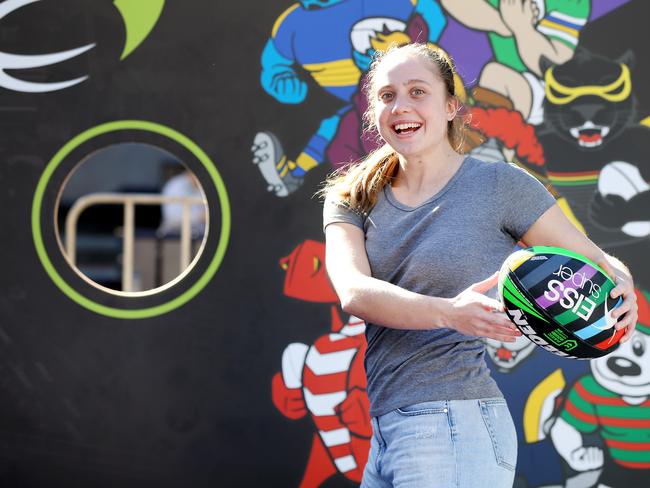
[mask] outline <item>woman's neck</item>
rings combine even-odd
[[[392,184],[392,188],[397,188],[415,198],[420,195],[427,196],[435,194],[439,190],[443,188],[461,166],[464,156],[454,151],[448,143],[439,152],[433,153],[409,156],[399,155],[399,169]]]

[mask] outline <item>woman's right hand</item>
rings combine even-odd
[[[498,272],[488,278],[472,285],[450,300],[451,307],[446,318],[447,327],[452,328],[465,335],[490,338],[503,342],[514,342],[521,333],[516,327],[505,315],[503,306],[500,302],[485,295],[486,292],[497,284]]]

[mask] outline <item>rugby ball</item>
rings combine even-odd
[[[527,338],[540,347],[559,356],[577,359],[591,359],[603,356],[615,350],[625,330],[615,330],[616,319],[611,317],[611,312],[622,303],[622,298],[613,299],[609,295],[615,284],[598,265],[581,255],[561,248],[538,246],[516,251],[508,257],[501,268],[498,284],[498,293],[509,318]]]

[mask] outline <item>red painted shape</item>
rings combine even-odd
[[[300,244],[287,256],[280,260],[280,265],[286,272],[284,287],[284,295],[305,301],[330,304],[330,330],[316,339],[311,345],[303,345],[306,349],[304,359],[298,354],[293,358],[294,366],[302,359],[300,376],[294,380],[300,387],[288,388],[284,382],[282,372],[276,373],[272,380],[272,391],[273,403],[282,414],[290,419],[309,418],[315,431],[312,440],[312,445],[300,488],[317,488],[331,477],[337,474],[359,484],[368,456],[372,431],[370,421],[365,372],[363,363],[366,347],[363,321],[352,316],[344,323],[339,311],[339,302],[324,269],[325,243],[307,240]],[[331,404],[331,398],[340,398],[339,404]]]
[[[512,111],[502,107],[494,108],[486,108],[475,106],[470,109],[471,119],[470,126],[488,137],[494,137],[500,141],[509,149],[515,149],[517,156],[537,166],[543,166],[545,162],[543,149],[537,137],[533,126],[525,122],[521,114],[517,111]]]
[[[301,388],[287,388],[283,381],[281,373],[277,371],[272,380],[272,400],[277,409],[286,417],[294,420],[304,417],[307,412]]]
[[[325,270],[325,245],[321,242],[310,240],[306,240],[301,243],[287,256],[280,260],[281,267],[286,270],[286,274],[284,286],[284,295],[308,302],[329,303],[338,303],[338,298],[330,283]]]

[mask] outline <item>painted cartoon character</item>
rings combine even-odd
[[[487,137],[495,138],[504,146],[512,149],[515,160],[545,183],[569,218],[601,247],[622,259],[630,267],[638,284],[645,289],[650,288],[650,268],[644,263],[650,243],[650,174],[646,160],[649,142],[650,128],[646,123],[637,123],[636,103],[632,88],[630,68],[634,56],[629,52],[617,60],[610,60],[579,48],[572,60],[560,66],[552,66],[543,61],[546,82],[545,115],[544,123],[536,127],[526,123],[518,112],[499,107],[472,107],[472,123]]]
[[[499,372],[506,373],[513,370],[535,351],[535,344],[530,341],[526,336],[521,336],[516,338],[515,342],[503,342],[488,338],[484,340],[486,347],[486,351],[487,355],[495,365]]]
[[[650,302],[650,294],[637,290],[637,298],[639,306],[639,321],[636,334],[631,339],[609,355],[590,361],[591,374],[583,377],[574,384],[551,431],[551,435],[557,451],[574,471],[585,472],[602,469],[598,483],[599,487],[619,487],[646,486],[650,477]]]
[[[282,371],[275,374],[272,380],[272,399],[277,409],[287,418],[297,419],[309,416],[316,430],[313,435],[310,454],[300,487],[304,488],[317,487],[338,472],[351,481],[360,482],[368,455],[372,431],[369,414],[369,404],[366,392],[366,379],[363,361],[366,347],[364,321],[351,316],[345,324],[339,314],[338,299],[328,280],[324,267],[325,245],[320,242],[306,240],[295,248],[291,254],[280,261],[281,265],[286,271],[284,290],[285,295],[305,301],[330,304],[330,331],[316,339],[313,344],[292,343],[285,348],[282,358]]]
[[[633,55],[630,51],[617,60],[610,60],[580,48],[572,60],[560,66],[545,65],[546,93],[545,107],[546,119],[538,135],[544,150],[544,169],[549,182],[567,201],[569,206],[589,237],[603,249],[609,250],[627,264],[635,276],[635,281],[644,289],[650,289],[650,272],[646,260],[650,245],[650,177],[647,155],[650,148],[650,127],[637,123],[636,102],[632,88],[630,68],[633,62]]]
[[[515,487],[538,486],[559,483],[564,479],[561,463],[548,436],[549,423],[553,418],[556,404],[566,386],[588,371],[588,365],[582,361],[570,361],[550,354],[538,348],[527,338],[522,336],[514,343],[507,343],[486,339],[487,362],[493,376],[507,400],[518,434],[518,454]],[[544,470],[539,470],[540,462],[544,462]]]
[[[519,111],[527,122],[538,125],[543,119],[542,103],[545,96],[539,59],[543,56],[558,65],[570,60],[578,43],[580,32],[587,23],[591,7],[591,0],[530,0],[514,1],[492,0],[442,0],[442,4],[454,17],[467,26],[487,32],[495,58],[483,67],[478,84],[482,89],[499,94],[510,99],[515,110]]]
[[[290,7],[276,20],[271,37],[265,45],[261,59],[262,68],[261,81],[263,89],[282,104],[300,104],[306,99],[308,85],[303,76],[308,75],[327,92],[341,101],[341,107],[329,117],[324,119],[301,153],[294,159],[285,154],[280,140],[271,132],[260,132],[255,136],[252,149],[253,159],[268,185],[267,189],[280,197],[285,197],[300,187],[307,172],[325,162],[326,150],[336,133],[342,116],[349,110],[353,95],[357,90],[362,73],[367,70],[374,48],[368,38],[382,36],[386,42],[400,41],[404,36],[404,30],[410,17],[418,14],[427,25],[428,37],[422,41],[435,41],[444,29],[446,21],[437,0],[302,0]],[[366,43],[365,51],[361,52],[353,47]]]

